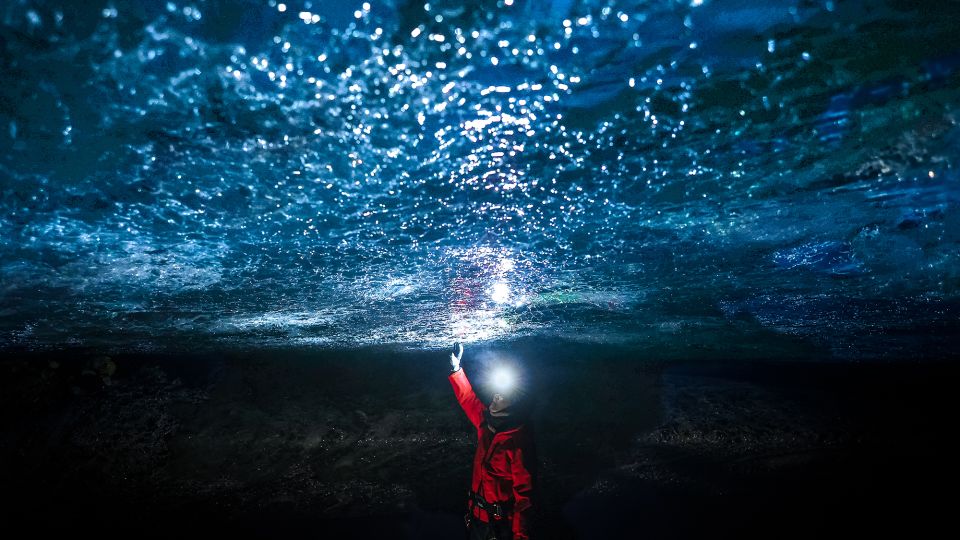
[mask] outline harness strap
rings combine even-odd
[[[473,504],[486,512],[496,520],[505,519],[512,508],[512,501],[490,502],[486,501],[480,493],[472,491],[468,492],[468,498]]]

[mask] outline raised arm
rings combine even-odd
[[[462,368],[460,368],[450,374],[449,378],[457,400],[472,424],[479,429],[483,419],[483,413],[484,407],[481,401],[477,398],[467,377]]]

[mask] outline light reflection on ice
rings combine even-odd
[[[498,310],[477,310],[465,316],[455,316],[451,326],[452,339],[468,343],[489,341],[514,335],[514,327],[502,316],[502,312]]]
[[[491,300],[498,304],[504,304],[511,300],[511,290],[509,284],[501,281],[493,284],[490,288],[489,292]]]
[[[72,13],[57,26],[30,0],[9,8],[9,48],[24,76],[0,89],[0,101],[18,104],[0,115],[7,151],[0,157],[1,231],[0,300],[18,309],[0,311],[0,339],[67,341],[124,320],[123,335],[175,332],[295,340],[299,343],[436,343],[451,339],[480,340],[550,332],[616,340],[661,327],[659,319],[748,316],[781,330],[795,324],[830,333],[833,321],[808,317],[811,302],[790,302],[797,312],[770,317],[763,309],[802,290],[836,299],[955,297],[957,256],[956,121],[941,105],[952,100],[955,60],[892,55],[889,69],[863,77],[861,52],[880,44],[887,10],[775,1],[765,3],[576,1],[502,2],[496,10],[479,10],[471,3],[439,1],[400,14],[391,3],[279,3],[269,0],[233,22],[217,19],[218,2],[150,7],[116,1],[87,20]],[[951,33],[917,13],[917,26],[941,36]],[[872,311],[880,328],[898,319],[893,309]],[[840,257],[814,248],[809,246],[843,246]],[[747,306],[732,316],[716,306]]]

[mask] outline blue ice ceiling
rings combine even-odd
[[[559,337],[636,347],[656,355],[776,355],[784,343],[828,358],[936,357],[954,349],[960,312],[960,181],[956,167],[960,38],[955,4],[898,2],[590,1],[279,2],[272,0],[173,2],[69,2],[17,0],[0,7],[0,191],[0,348],[90,346],[129,350],[216,346],[350,346],[385,343],[424,347],[525,337]]]

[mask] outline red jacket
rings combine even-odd
[[[527,540],[529,536],[529,522],[531,505],[532,479],[527,461],[533,459],[531,437],[523,425],[495,433],[490,430],[484,420],[485,407],[475,394],[462,368],[449,376],[457,399],[470,421],[477,428],[478,446],[474,459],[471,489],[489,503],[506,503],[511,510],[506,514],[510,520],[514,540]],[[495,518],[473,504],[473,516],[488,523]]]

